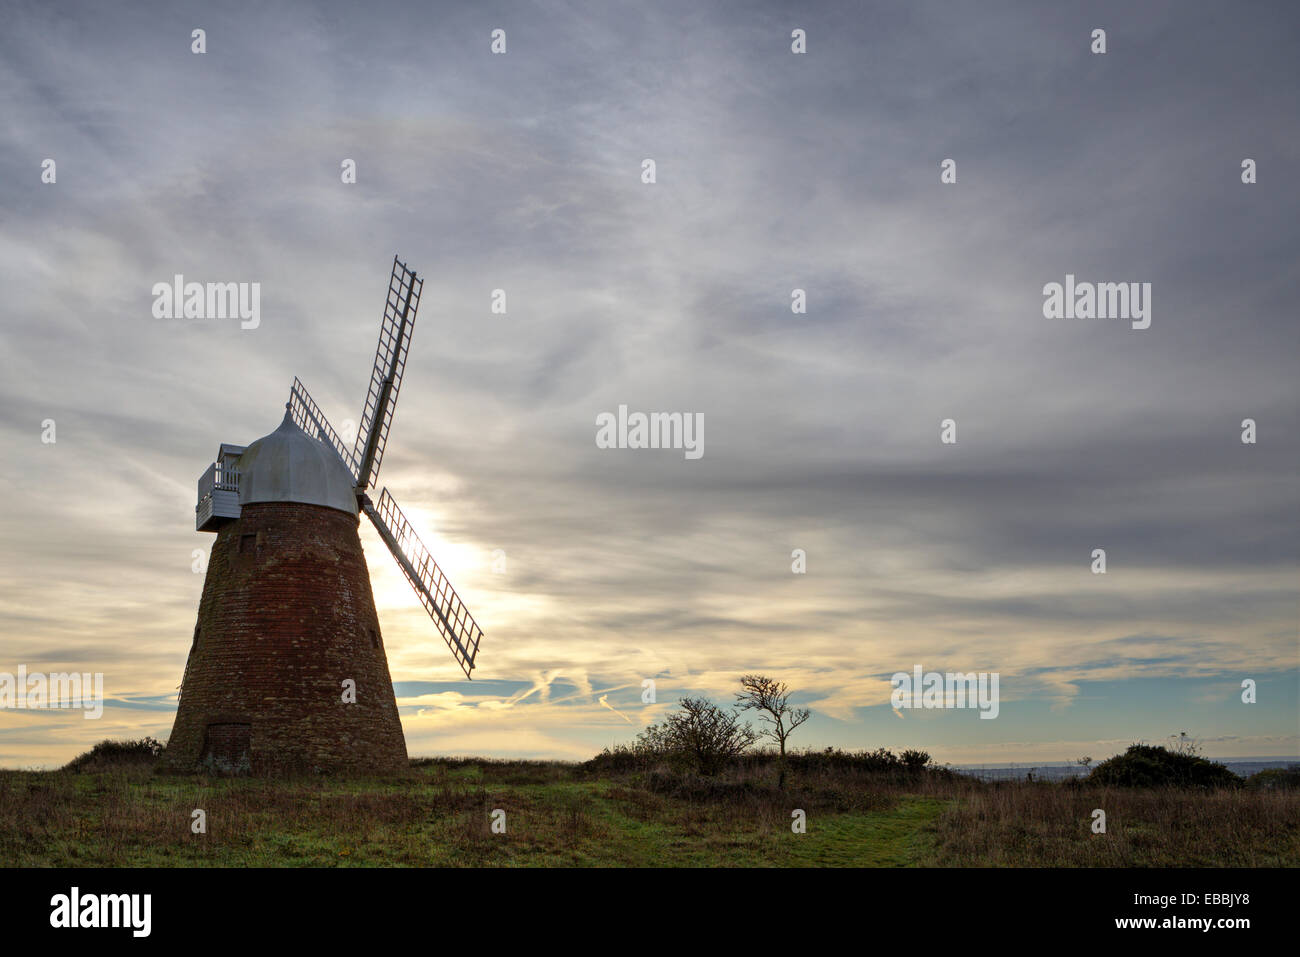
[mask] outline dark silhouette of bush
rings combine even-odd
[[[152,766],[165,750],[165,745],[150,736],[142,739],[121,741],[104,740],[96,744],[91,750],[76,757],[65,766],[64,770],[78,773],[93,772],[129,767]]]
[[[1089,784],[1107,786],[1156,788],[1161,787],[1208,789],[1215,788],[1234,788],[1242,785],[1242,779],[1223,765],[1186,751],[1175,751],[1159,746],[1132,744],[1123,755],[1117,755],[1096,766],[1086,779]]]
[[[740,723],[738,711],[725,709],[705,699],[684,697],[679,700],[679,710],[667,715],[662,723],[648,727],[638,737],[637,746],[649,752],[662,755],[680,766],[687,767],[703,775],[714,775],[730,764],[754,744],[758,734],[749,725]]]
[[[876,775],[905,776],[916,774],[926,770],[935,770],[931,765],[931,757],[927,752],[909,749],[897,755],[885,748],[879,748],[873,751],[845,751],[835,748],[827,748],[822,751],[806,751],[793,753],[789,757],[791,768],[805,770],[832,770],[853,771]]]
[[[1246,786],[1253,789],[1262,790],[1293,790],[1300,789],[1300,765],[1293,764],[1285,768],[1275,768],[1263,770],[1249,777],[1246,781]]]
[[[663,759],[659,753],[640,748],[635,745],[618,744],[611,747],[606,747],[598,754],[580,765],[586,771],[595,775],[649,770]]]
[[[910,749],[898,755],[885,748],[859,751],[844,751],[833,747],[820,750],[789,751],[783,760],[776,750],[750,750],[721,762],[716,770],[726,768],[737,774],[766,772],[784,765],[797,779],[838,774],[845,780],[856,779],[887,782],[910,783],[923,777],[932,778],[955,779],[960,776],[949,769],[935,766],[928,752]],[[660,777],[676,772],[685,773],[692,770],[690,763],[675,760],[672,752],[652,735],[642,735],[635,744],[605,748],[596,756],[580,765],[584,773],[596,776],[634,772],[660,772]],[[661,782],[653,790],[668,790]]]
[[[926,767],[931,761],[931,756],[926,752],[913,749],[908,749],[903,751],[900,757],[900,761],[905,768],[910,771],[919,771]]]

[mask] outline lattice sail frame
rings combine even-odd
[[[354,484],[357,480],[357,464],[351,451],[345,449],[340,438],[312,399],[299,378],[295,376],[289,400],[289,409],[291,417],[295,424],[307,434],[322,441],[337,453],[353,478]]]
[[[469,679],[483,633],[417,535],[385,486],[377,506],[367,496],[362,501],[363,506],[423,604],[465,674]]]
[[[348,451],[299,378],[295,377],[289,400],[290,417],[305,433],[320,440],[336,452],[353,477],[358,500],[424,606],[467,678],[471,677],[483,633],[385,486],[376,506],[366,493],[375,483],[409,349],[412,330],[423,282],[395,256],[376,357],[361,424],[354,449]]]
[[[386,299],[376,355],[355,445],[351,457],[359,491],[365,492],[375,486],[408,353],[423,282],[395,256]]]

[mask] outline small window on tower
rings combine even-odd
[[[239,549],[240,553],[250,553],[255,551],[257,542],[256,541],[257,536],[256,533],[241,534]]]
[[[197,624],[194,632],[191,651],[191,655],[199,647],[200,637],[200,628]]]
[[[380,649],[380,640],[378,632],[372,628],[369,632],[370,639],[373,649]]]

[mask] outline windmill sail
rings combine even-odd
[[[340,439],[299,379],[295,376],[290,396],[289,409],[293,422],[308,435],[319,439],[335,450],[354,478],[357,474],[356,464],[352,452],[345,450]]]
[[[362,501],[363,507],[424,605],[466,676],[470,678],[482,634],[481,630],[410,525],[388,490],[384,488],[377,506],[366,496]]]
[[[367,493],[375,484],[406,360],[423,281],[395,257],[375,361],[361,424],[354,449],[348,450],[297,376],[290,393],[289,410],[293,422],[306,433],[334,449],[355,480],[355,490],[359,504],[371,520],[467,677],[471,677],[482,632],[385,487],[376,506]]]
[[[378,343],[377,352],[356,442],[351,458],[354,464],[358,490],[363,493],[375,486],[405,365],[423,282],[395,256]]]

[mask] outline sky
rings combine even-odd
[[[360,416],[393,254],[426,279],[411,351],[380,475],[485,631],[473,683],[465,680],[372,527],[360,528],[410,753],[580,759],[632,738],[689,694],[728,703],[746,672],[779,677],[814,717],[791,737],[792,747],[925,748],[940,762],[994,764],[1102,757],[1185,730],[1217,757],[1300,754],[1298,222],[1300,13],[1289,3],[811,3],[604,3],[134,4],[6,2],[0,10],[0,474],[0,672],[103,672],[105,713],[0,710],[0,767],[58,766],[100,739],[169,734],[204,578],[194,555],[213,541],[192,526],[197,480],[224,442],[243,445],[277,428],[295,374],[338,428]],[[999,674],[1000,713],[892,708],[890,675],[922,669]],[[187,281],[260,283],[260,321],[154,318],[154,285],[180,273]],[[702,415],[704,452],[598,447],[597,416],[619,408]],[[1077,281],[1150,283],[1150,323],[1044,317],[1044,286]]]

